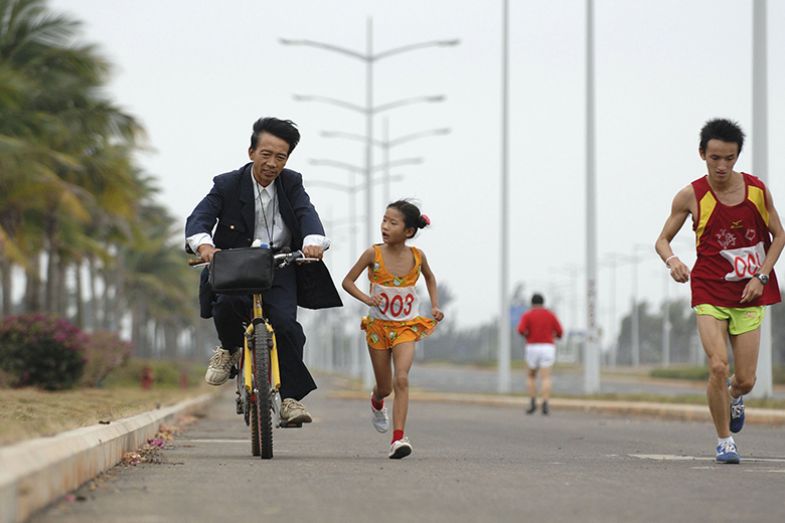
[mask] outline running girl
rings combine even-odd
[[[430,333],[444,316],[438,305],[437,284],[424,253],[415,247],[408,247],[405,242],[414,236],[417,230],[430,225],[428,217],[421,214],[417,206],[405,200],[400,200],[388,205],[381,224],[383,243],[373,245],[364,252],[343,280],[342,286],[348,293],[370,307],[369,313],[362,321],[361,328],[366,331],[366,338],[376,381],[371,397],[372,422],[377,431],[383,433],[389,431],[389,421],[384,400],[394,389],[393,418],[393,434],[389,456],[393,459],[404,458],[412,452],[412,445],[403,433],[408,409],[408,375],[413,361],[415,343]],[[419,316],[419,300],[415,291],[415,285],[422,271],[431,302],[433,319]],[[370,282],[370,294],[363,293],[354,282],[366,268]]]

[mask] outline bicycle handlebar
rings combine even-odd
[[[308,258],[303,255],[302,251],[298,250],[293,252],[276,254],[273,256],[274,264],[278,267],[283,267],[289,265],[294,262],[301,263],[308,263],[321,261],[317,258]],[[202,268],[207,266],[210,264],[200,258],[192,258],[187,260],[188,265],[193,268]]]

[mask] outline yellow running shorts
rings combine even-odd
[[[697,315],[707,315],[720,320],[728,321],[728,330],[731,335],[738,335],[753,331],[761,326],[764,314],[764,306],[742,307],[737,308],[731,307],[716,306],[708,304],[699,304],[693,308]]]

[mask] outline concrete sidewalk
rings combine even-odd
[[[108,425],[95,425],[67,431],[52,437],[43,437],[7,446],[0,447],[0,523],[14,523],[24,521],[38,510],[120,462],[124,453],[137,450],[157,433],[162,423],[170,423],[178,416],[201,408],[214,398],[214,394],[205,394],[171,406],[146,412],[135,416],[114,421]]]

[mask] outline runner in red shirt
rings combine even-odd
[[[761,324],[765,306],[780,302],[780,290],[773,269],[785,245],[785,234],[770,193],[762,181],[754,176],[733,170],[744,141],[744,134],[736,123],[723,119],[715,119],[706,123],[701,132],[699,150],[700,156],[706,163],[708,174],[679,191],[673,201],[671,213],[655,245],[657,252],[665,263],[675,281],[685,283],[691,279],[692,303],[697,315],[697,327],[710,369],[707,391],[708,403],[718,436],[715,458],[719,463],[740,463],[737,446],[731,434],[741,431],[744,421],[744,408],[742,396],[751,390],[755,383]],[[688,217],[692,216],[696,240],[697,259],[692,271],[672,251],[670,243]],[[727,349],[728,337],[734,354],[735,374],[728,379],[729,371]]]
[[[562,328],[555,314],[544,307],[544,297],[540,294],[534,294],[531,301],[532,307],[521,316],[517,330],[526,340],[526,358],[528,369],[528,390],[530,397],[530,406],[526,413],[533,414],[536,410],[536,399],[537,395],[536,382],[538,371],[542,369],[542,413],[546,416],[549,412],[548,402],[551,388],[550,369],[555,361],[555,351],[554,338],[561,338],[563,333]]]

